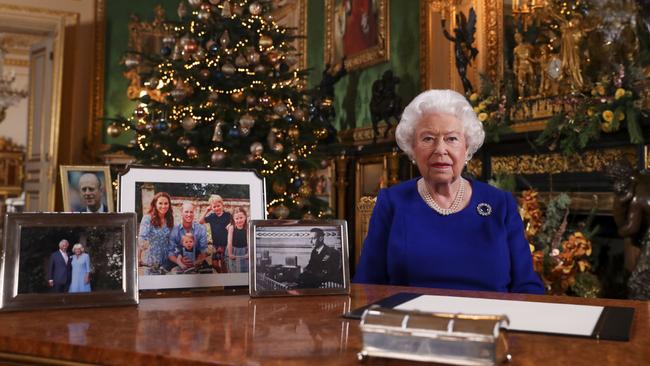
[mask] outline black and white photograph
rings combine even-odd
[[[251,251],[255,261],[252,267],[250,279],[250,296],[268,296],[326,294],[343,294],[349,292],[349,280],[347,230],[346,222],[342,220],[253,220],[250,227]]]
[[[3,303],[9,307],[16,300],[27,302],[27,307],[44,303],[54,305],[76,304],[86,306],[94,299],[95,294],[104,295],[111,294],[121,303],[135,292],[135,269],[131,251],[134,252],[135,232],[135,217],[131,214],[52,214],[11,214],[7,216],[7,231],[4,250],[6,255],[3,265]],[[124,289],[131,289],[128,295]],[[28,301],[34,300],[33,305]]]
[[[251,171],[227,171],[178,169],[132,168],[120,178],[120,212],[136,212],[138,238],[136,255],[141,289],[153,289],[222,286],[244,286],[248,284],[249,259],[248,246],[248,220],[265,218],[265,203],[263,199],[263,180]]]

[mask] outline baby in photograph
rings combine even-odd
[[[181,245],[177,246],[174,250],[169,259],[174,263],[178,264],[177,272],[185,272],[195,267],[195,262],[198,255],[198,248],[195,244],[194,234],[190,233],[187,233],[182,236],[181,241]]]

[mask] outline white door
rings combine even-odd
[[[53,106],[53,91],[54,69],[53,65],[54,37],[48,38],[32,46],[30,51],[29,94],[28,136],[27,141],[27,153],[25,167],[25,211],[53,211],[56,177],[56,158],[58,135],[58,119],[55,115],[59,110],[58,106]],[[60,34],[58,39],[62,39]]]

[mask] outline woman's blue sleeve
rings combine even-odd
[[[507,206],[506,221],[506,226],[510,258],[511,276],[510,292],[518,293],[545,294],[544,287],[538,275],[534,272],[531,254],[529,244],[525,238],[523,223],[519,214],[516,203],[511,193],[505,192]]]
[[[368,232],[361,251],[361,256],[352,282],[358,283],[377,284],[389,284],[389,276],[387,270],[387,254],[388,240],[390,233],[394,209],[389,196],[389,192],[386,188],[379,191],[376,203],[371,216],[369,224]]]
[[[140,240],[149,240],[148,234],[151,226],[150,216],[146,215],[142,218],[140,225],[139,231],[139,235],[138,235]]]
[[[86,254],[85,269],[87,274],[88,273],[91,271],[90,266],[90,259],[89,255]]]

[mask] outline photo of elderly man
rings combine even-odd
[[[53,293],[62,293],[67,292],[70,285],[71,275],[71,265],[70,256],[68,252],[69,243],[65,238],[59,242],[59,249],[51,254],[50,256],[48,268],[48,285]]]
[[[95,173],[87,172],[81,175],[79,179],[78,188],[80,194],[82,206],[79,208],[78,212],[108,212],[106,206],[103,202],[103,186],[101,181]]]

